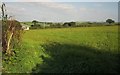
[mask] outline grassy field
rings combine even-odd
[[[18,73],[22,72],[23,73],[30,73],[28,72],[37,73],[83,73],[119,73],[118,71],[118,67],[120,66],[118,62],[118,37],[118,27],[116,26],[103,26],[99,27],[87,27],[67,28],[60,28],[32,30],[26,31],[25,32],[23,35],[23,46],[17,49],[16,47],[16,56],[10,59],[16,59],[16,61],[12,61],[6,64],[3,64],[6,72]]]

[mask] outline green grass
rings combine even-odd
[[[118,73],[118,65],[119,67],[118,58],[119,60],[118,55],[118,27],[116,26],[103,26],[99,27],[87,27],[67,28],[60,28],[33,30],[25,31],[24,35],[23,36],[23,40],[24,44],[23,44],[21,49],[15,51],[17,56],[16,61],[9,63],[9,65],[4,63],[5,71],[14,73],[17,72],[23,72],[44,73],[69,73],[102,73],[100,72],[107,73]],[[19,59],[20,61],[17,60]],[[13,65],[14,63],[14,67]]]
[[[51,29],[31,30],[25,33],[24,39],[23,40],[32,45],[35,44],[37,45],[45,43],[50,41],[62,43],[72,44],[79,45],[84,45],[100,49],[108,49],[112,51],[118,50],[117,49],[118,45],[117,40],[118,42],[118,30],[117,28],[119,27],[115,26],[105,26],[103,27],[86,27],[78,28],[80,27],[76,28],[68,28],[56,29],[58,28],[54,29]]]

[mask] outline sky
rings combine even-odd
[[[120,0],[0,0],[3,2],[118,2]]]
[[[116,21],[118,21],[118,0],[84,0],[84,2],[81,0],[2,0],[2,2],[5,2],[7,11],[6,13],[13,17],[19,21],[30,21],[34,20],[51,22],[58,22],[75,21],[91,21],[95,22],[95,21],[99,22],[103,22],[107,19],[110,18]]]

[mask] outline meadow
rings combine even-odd
[[[15,50],[16,54],[15,56],[11,57],[11,61],[13,59],[15,60],[7,63],[3,63],[4,71],[4,72],[15,73],[119,73],[118,68],[120,65],[118,60],[119,60],[118,41],[118,26],[103,26],[99,27],[86,27],[66,28],[62,28],[42,29],[37,29],[33,30],[25,31],[24,32],[22,40],[23,45]]]

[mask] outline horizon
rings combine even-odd
[[[41,21],[35,20],[39,22],[37,23],[43,22],[47,22],[56,23],[60,23],[71,22],[75,22],[84,23],[88,22],[93,23],[106,23],[106,21],[96,22],[98,21],[69,21],[61,22],[57,22],[45,21]],[[32,22],[34,20],[30,21],[19,21],[22,22]],[[114,21],[116,22],[114,23],[120,23],[118,22]]]
[[[69,22],[73,21],[77,22],[75,21],[84,22],[105,22],[107,18],[108,19],[112,19],[116,22],[118,22],[118,2],[5,2],[7,11],[7,14],[14,17],[17,20],[23,22],[35,20],[43,22]]]

